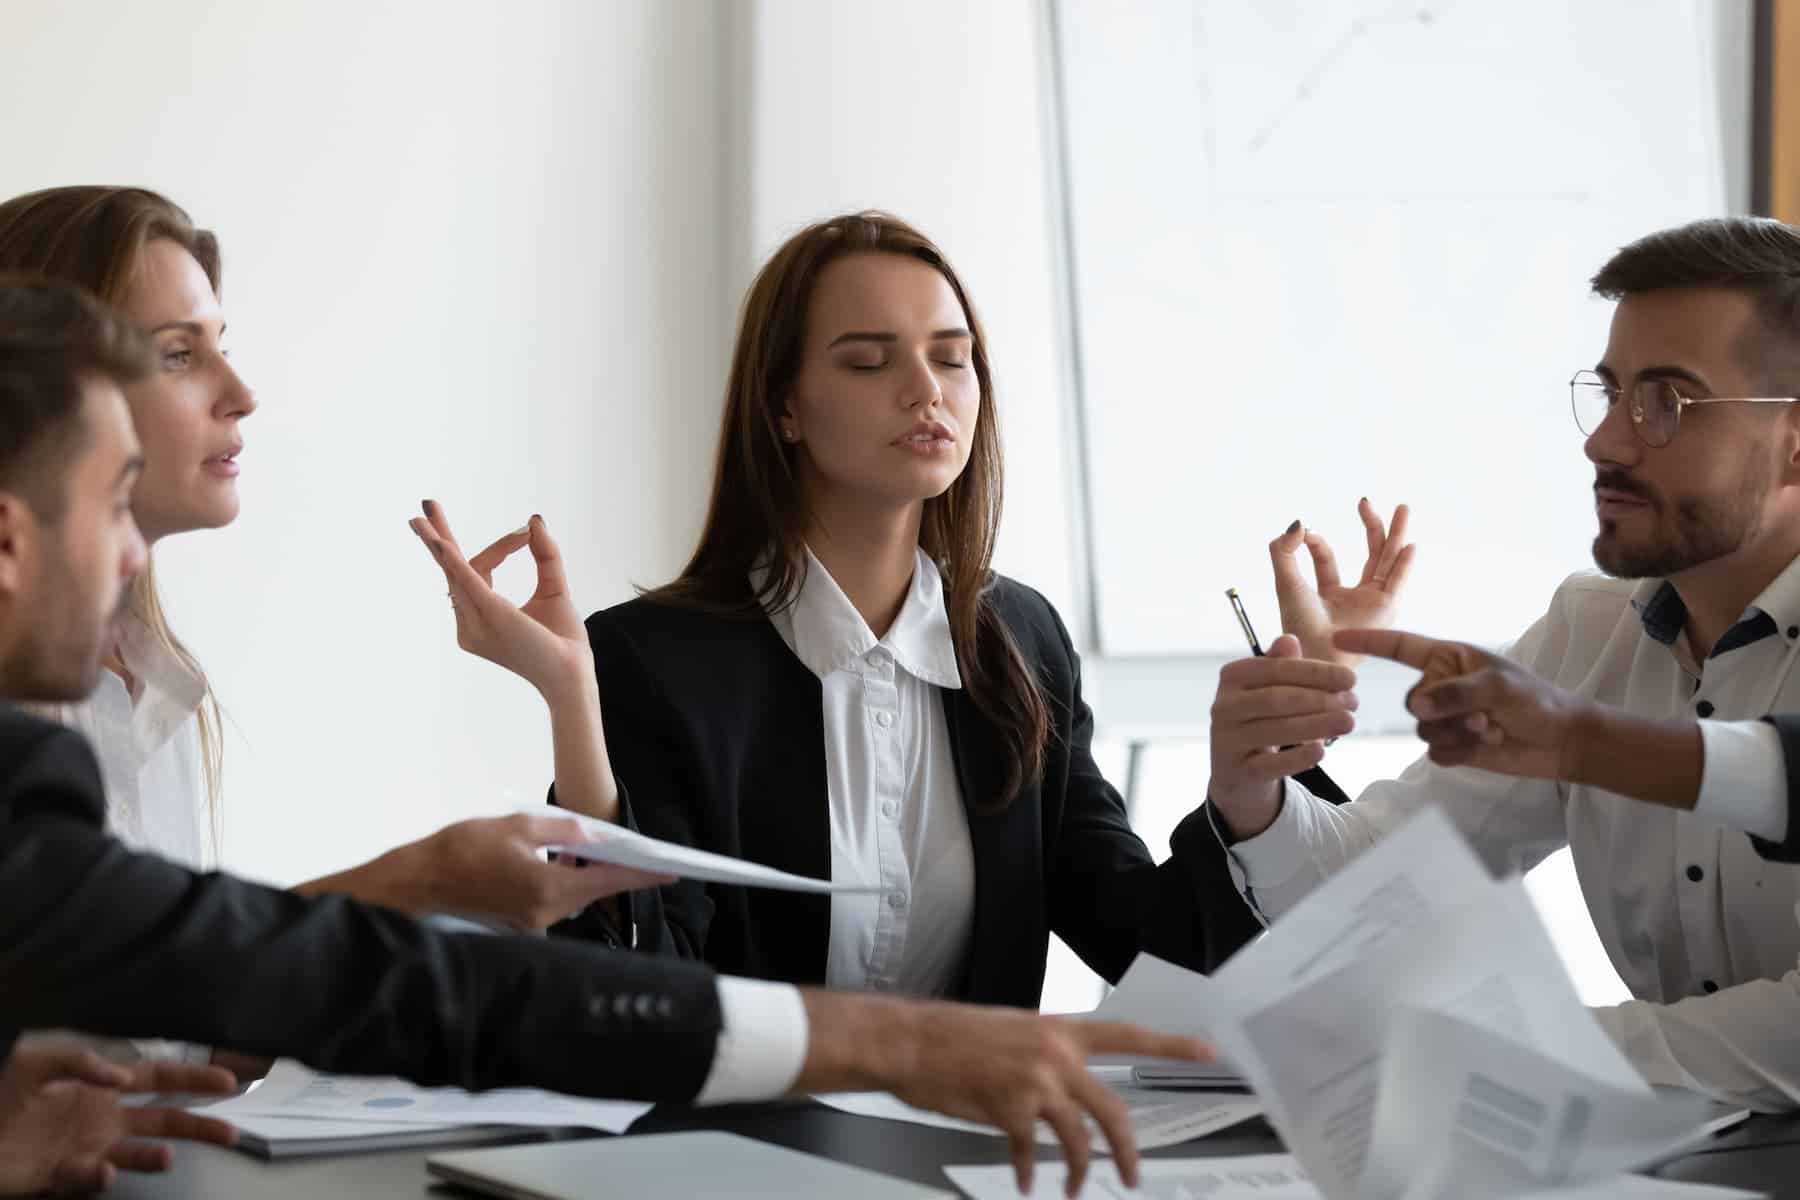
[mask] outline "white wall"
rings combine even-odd
[[[0,194],[72,182],[140,183],[166,192],[222,236],[231,344],[263,407],[245,426],[244,515],[229,531],[173,539],[158,554],[178,628],[208,667],[235,728],[227,749],[226,857],[231,866],[285,882],[341,866],[454,817],[540,796],[550,772],[541,705],[524,685],[455,650],[442,581],[404,525],[422,495],[442,497],[466,542],[482,542],[541,510],[563,541],[583,611],[626,597],[629,583],[663,580],[679,566],[699,525],[735,295],[721,290],[719,45],[712,0],[536,0],[528,4],[363,0],[286,4],[6,0],[0,29]]]
[[[942,247],[964,280],[988,334],[1006,455],[1006,505],[995,567],[1040,588],[1069,618],[1076,594],[1063,426],[1061,348],[1057,334],[1040,54],[1041,5],[1035,0],[916,0],[901,7],[875,0],[745,0],[750,97],[739,280],[746,284],[753,270],[781,241],[810,221],[854,208],[886,208],[914,224]]]

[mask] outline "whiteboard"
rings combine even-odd
[[[1403,625],[1457,639],[1505,642],[1533,621],[1562,577],[1591,565],[1592,473],[1567,407],[1567,377],[1601,357],[1611,306],[1589,294],[1588,279],[1617,247],[1649,231],[1726,210],[1710,11],[1701,0],[1533,0],[1385,3],[1368,0],[1057,0],[1073,314],[1078,337],[1098,626],[1107,654],[1236,653],[1243,643],[1221,592],[1238,586],[1268,640],[1277,626],[1266,544],[1296,517],[1330,538],[1347,575],[1363,563],[1356,499],[1412,503],[1419,556],[1402,610]]]

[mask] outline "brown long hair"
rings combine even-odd
[[[1002,454],[990,367],[982,325],[957,274],[937,247],[922,234],[889,213],[859,212],[816,223],[790,238],[759,272],[744,301],[727,388],[709,510],[698,546],[677,580],[644,594],[651,601],[751,618],[793,604],[804,578],[803,540],[810,510],[796,456],[804,451],[780,437],[780,419],[801,367],[810,302],[819,277],[828,264],[852,254],[883,253],[918,259],[938,271],[953,290],[966,316],[981,406],[968,465],[946,492],[925,502],[919,543],[945,574],[948,617],[960,672],[973,704],[1002,732],[1007,770],[1002,805],[1041,776],[1050,727],[1048,709],[1037,681],[990,599],[991,561],[1002,508]],[[749,576],[758,566],[767,568],[760,594],[750,591]]]
[[[165,238],[185,248],[201,265],[216,295],[220,292],[222,264],[217,239],[210,231],[196,228],[186,212],[165,197],[146,189],[108,186],[72,186],[36,191],[0,203],[0,269],[28,270],[75,283],[107,303],[118,306],[129,286],[139,250],[151,239]],[[197,660],[172,632],[156,585],[153,562],[149,561],[131,583],[130,609],[172,653],[200,679],[205,690],[198,712],[199,738],[214,853],[221,844],[222,712]]]

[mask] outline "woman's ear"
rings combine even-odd
[[[796,445],[801,439],[798,424],[789,406],[784,408],[778,419],[778,426],[781,438],[785,442]]]

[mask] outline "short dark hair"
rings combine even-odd
[[[1789,371],[1800,366],[1800,228],[1770,218],[1730,217],[1705,219],[1647,235],[1620,249],[1591,279],[1594,293],[1614,301],[1629,295],[1671,288],[1714,287],[1737,291],[1752,300],[1764,334],[1749,349],[1766,373],[1772,355]]]
[[[23,495],[40,518],[54,523],[62,515],[66,494],[64,479],[68,464],[84,443],[85,429],[81,416],[83,378],[97,374],[122,386],[147,376],[154,366],[152,341],[128,320],[73,284],[28,274],[0,273],[0,488]]]

